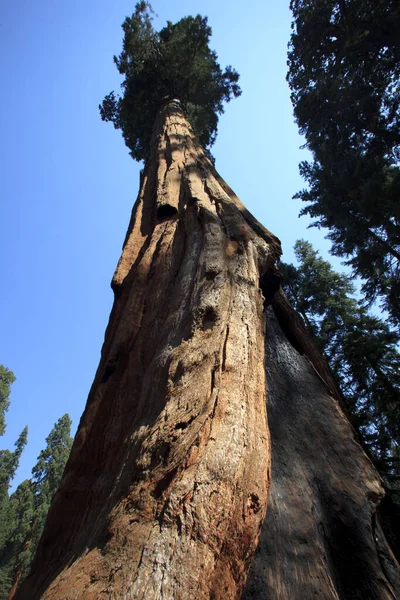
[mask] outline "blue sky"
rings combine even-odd
[[[120,79],[111,57],[120,52],[122,36],[121,23],[134,10],[134,3],[123,0],[39,0],[4,0],[0,7],[0,63],[2,87],[0,126],[3,139],[0,164],[2,287],[0,297],[2,321],[0,345],[0,362],[14,371],[17,380],[13,387],[6,434],[0,441],[0,447],[11,448],[23,426],[29,425],[29,443],[22,457],[15,484],[28,476],[51,428],[59,417],[68,412],[77,427],[97,365],[113,297],[109,284],[120,253],[131,209],[138,191],[140,165],[132,161],[119,132],[99,118],[98,105],[106,93],[119,89]],[[285,261],[293,261],[292,248],[295,240],[304,236],[327,255],[329,244],[316,229],[307,230],[308,220],[297,216],[302,204],[290,198],[304,185],[298,173],[298,162],[308,157],[295,126],[286,80],[286,49],[289,38],[291,17],[287,4],[273,0],[226,1],[194,0],[187,2],[153,0],[156,27],[190,14],[208,15],[213,31],[211,47],[217,51],[222,67],[231,63],[241,74],[242,96],[228,105],[220,121],[218,141],[213,149],[217,169],[253,214],[282,240]]]

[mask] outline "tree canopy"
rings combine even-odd
[[[302,162],[299,169],[310,187],[295,195],[308,204],[301,212],[314,218],[314,225],[328,228],[334,254],[347,258],[355,275],[364,279],[363,291],[370,302],[380,297],[393,323],[400,325],[400,173],[398,166],[400,154],[400,38],[398,34],[400,23],[400,4],[394,0],[327,0],[321,3],[308,0],[292,0],[290,5],[293,12],[292,34],[289,46],[289,68],[288,77],[295,116],[301,132],[306,138],[306,145],[313,153],[313,162]]]
[[[301,240],[296,242],[295,251],[299,266],[282,265],[285,290],[291,303],[302,316],[306,324],[316,338],[317,342],[324,353],[340,387],[346,404],[361,435],[365,445],[369,450],[380,473],[388,480],[400,477],[400,355],[398,349],[400,337],[378,318],[370,314],[354,296],[354,287],[348,276],[335,272],[328,261],[323,260],[310,243]]]
[[[217,136],[218,115],[224,111],[223,104],[240,95],[241,91],[238,84],[239,74],[229,65],[223,71],[217,60],[217,54],[208,47],[212,31],[206,18],[199,15],[186,17],[174,24],[168,21],[166,26],[159,31],[154,30],[152,23],[152,8],[148,2],[142,1],[136,4],[135,12],[122,23],[124,34],[122,53],[113,59],[124,80],[122,84],[122,96],[117,96],[113,91],[105,97],[99,108],[103,120],[112,121],[116,129],[121,129],[123,136],[133,158],[137,160],[144,160],[149,152],[150,140],[155,117],[162,101],[169,97],[179,99],[202,145],[207,148],[213,144]]]

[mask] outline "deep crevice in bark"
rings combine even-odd
[[[270,268],[261,276],[259,282],[259,286],[263,294],[264,298],[264,310],[270,305],[275,294],[279,290],[281,283],[281,277],[278,272],[276,268]]]

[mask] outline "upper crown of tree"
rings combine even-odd
[[[124,32],[123,49],[119,57],[114,56],[114,61],[120,73],[125,76],[122,86],[123,93],[120,98],[112,92],[106,96],[99,107],[102,119],[114,123],[115,128],[120,129],[134,159],[143,160],[147,158],[154,119],[162,101],[170,97],[179,99],[203,147],[210,147],[215,141],[217,133],[218,115],[223,113],[223,103],[242,94],[238,83],[239,75],[230,65],[223,72],[217,60],[217,54],[208,47],[212,31],[207,22],[207,16],[186,17],[174,24],[168,21],[166,26],[157,33],[152,26],[152,9],[149,3],[143,0],[136,4],[135,12],[125,20],[122,26]]]

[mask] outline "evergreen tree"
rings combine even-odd
[[[39,455],[38,460],[32,471],[32,483],[35,495],[35,512],[32,530],[31,558],[34,553],[43,530],[49,508],[53,497],[58,487],[67,461],[69,456],[73,440],[70,434],[72,422],[68,414],[66,414],[57,421],[46,440],[47,444],[45,448]]]
[[[399,99],[400,39],[398,33],[400,21],[400,4],[393,0],[329,0],[322,2],[307,0],[292,0],[293,28],[289,49],[289,82],[296,120],[314,159],[312,163],[302,162],[299,169],[310,187],[294,196],[308,203],[301,212],[314,218],[314,225],[329,228],[333,254],[347,258],[355,274],[364,279],[363,291],[370,303],[379,296],[393,323],[400,324],[400,174],[398,166],[400,155],[400,106]]]
[[[10,483],[14,477],[19,464],[20,457],[27,442],[27,437],[28,429],[25,427],[18,438],[15,444],[15,451],[6,450],[0,450],[0,548],[2,547],[8,530],[8,501],[9,503],[8,492]],[[9,407],[10,403],[9,399],[11,390],[11,386],[15,379],[13,372],[8,369],[3,365],[0,365],[0,435],[4,435],[6,427],[5,414]]]
[[[15,528],[18,524],[15,509],[15,503],[12,503],[8,494],[10,483],[13,478],[18,467],[20,457],[27,441],[27,427],[25,427],[15,444],[16,448],[14,452],[7,450],[0,450],[0,600],[7,598],[8,591],[10,590],[10,570],[8,566],[8,562],[13,556],[13,551],[14,545],[11,540],[15,534]]]
[[[25,427],[18,438],[15,444],[16,449],[13,452],[7,449],[5,450],[0,450],[0,548],[7,534],[8,524],[8,504],[9,500],[8,496],[8,492],[11,482],[14,477],[19,464],[20,457],[27,442],[28,427]]]
[[[70,437],[71,421],[67,413],[55,424],[46,440],[47,444],[45,449],[39,454],[38,460],[32,471],[33,479],[22,482],[11,496],[8,503],[8,528],[4,542],[0,551],[0,600],[4,600],[13,596],[20,581],[27,573],[43,529],[50,504],[53,496],[59,484],[72,444],[72,438]]]
[[[27,442],[28,427],[25,427],[18,438],[15,444],[15,451],[6,450],[0,450],[0,597],[1,599],[9,588],[9,582],[8,571],[5,567],[3,557],[9,552],[10,548],[8,542],[13,530],[15,523],[15,515],[14,506],[11,504],[8,493],[11,482],[15,475],[22,452]],[[10,398],[11,386],[15,379],[14,373],[2,365],[0,365],[0,435],[4,434],[6,428],[5,413],[8,409],[10,404]]]
[[[229,65],[223,71],[217,61],[217,54],[208,47],[212,31],[208,25],[207,16],[185,17],[175,24],[168,21],[166,26],[157,33],[152,26],[152,10],[149,2],[141,1],[136,4],[135,12],[125,20],[122,26],[124,32],[123,49],[119,57],[114,57],[114,61],[119,71],[125,78],[122,85],[123,95],[117,98],[113,92],[106,96],[100,108],[101,115],[104,120],[113,122],[116,128],[121,129],[126,143],[134,159],[141,160],[146,158],[150,149],[150,139],[155,117],[162,101],[169,97],[179,99],[202,145],[208,147],[214,143],[217,134],[218,114],[223,113],[223,103],[241,94],[238,84],[239,74]]]
[[[22,572],[26,571],[31,561],[31,551],[29,542],[31,534],[32,523],[34,518],[34,511],[35,497],[31,480],[24,480],[17,488],[10,498],[8,519],[9,527],[7,536],[0,549],[0,600],[7,600],[14,581],[20,579]]]
[[[4,435],[6,426],[5,419],[5,414],[9,407],[10,403],[9,399],[10,393],[10,388],[15,379],[13,372],[8,369],[3,365],[0,364],[0,435]]]
[[[313,249],[310,243],[300,240],[295,243],[295,251],[299,266],[282,265],[287,295],[317,340],[340,386],[343,396],[366,445],[369,449],[380,472],[387,480],[400,476],[399,448],[400,440],[400,356],[397,345],[400,337],[378,318],[370,314],[354,296],[354,287],[348,276],[335,272],[329,263],[321,258],[318,252]]]
[[[8,498],[8,491],[11,482],[14,477],[19,464],[19,460],[28,440],[28,427],[25,427],[15,443],[15,448],[14,452],[7,450],[0,450],[0,546],[2,544],[7,526]]]

